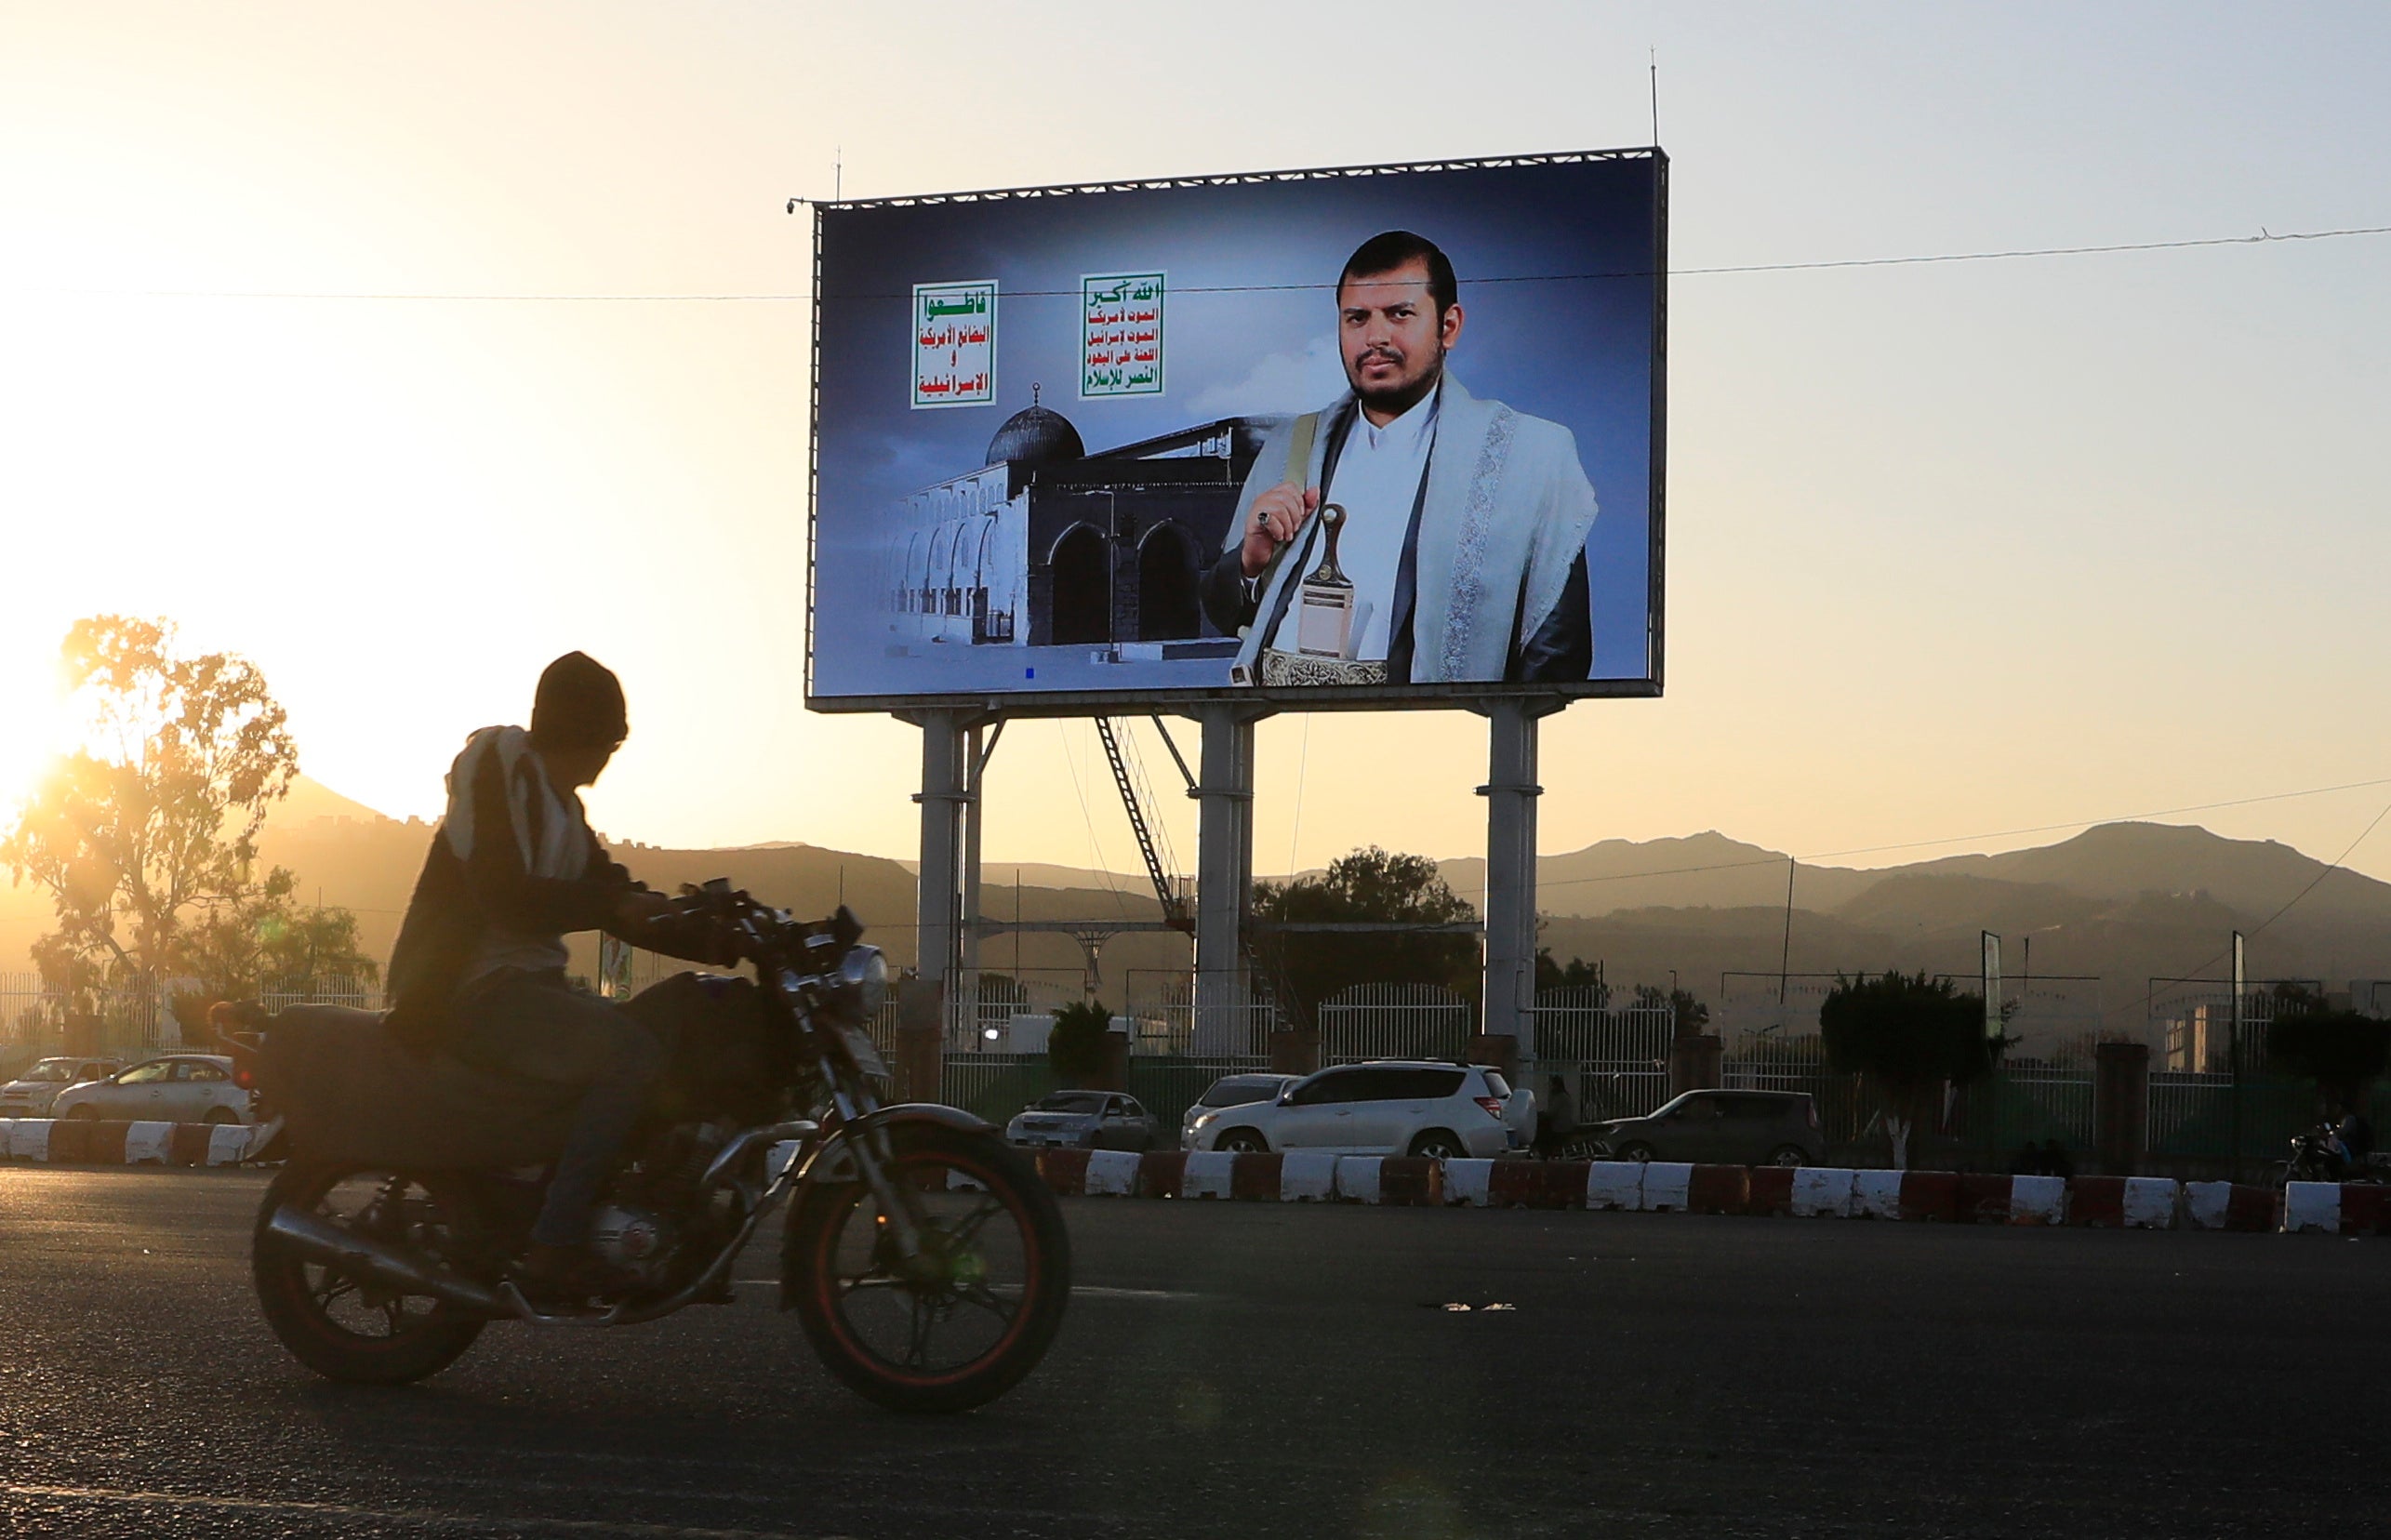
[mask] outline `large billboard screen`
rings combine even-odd
[[[817,710],[883,710],[946,703],[1063,713],[1240,698],[1302,709],[1434,705],[1498,693],[1650,696],[1661,690],[1666,160],[1656,149],[830,204],[817,208],[814,495],[807,699]]]

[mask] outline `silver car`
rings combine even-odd
[[[251,1121],[251,1093],[235,1082],[232,1058],[206,1055],[174,1055],[144,1061],[100,1082],[71,1087],[58,1094],[51,1114],[59,1118],[245,1124]]]
[[[1133,1096],[1115,1092],[1075,1090],[1052,1093],[1015,1117],[1006,1128],[1007,1142],[1022,1147],[1133,1150],[1141,1152],[1157,1147],[1159,1131],[1153,1119]]]
[[[111,1058],[86,1058],[60,1056],[40,1059],[5,1085],[0,1085],[0,1117],[40,1118],[50,1116],[55,1099],[69,1087],[106,1078],[123,1069],[122,1061]]]
[[[1242,1072],[1219,1077],[1183,1114],[1181,1135],[1182,1148],[1197,1148],[1187,1142],[1197,1121],[1212,1112],[1230,1107],[1272,1101],[1299,1076],[1285,1073]]]

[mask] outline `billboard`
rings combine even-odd
[[[808,623],[808,705],[817,710],[888,710],[943,704],[1065,714],[1234,698],[1302,709],[1440,705],[1492,694],[1651,696],[1661,692],[1667,158],[1644,149],[827,204],[816,208],[815,454]]]

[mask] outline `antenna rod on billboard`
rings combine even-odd
[[[1652,144],[1657,147],[1659,139],[1657,120],[1657,78],[1656,47],[1648,49],[1650,74],[1650,87]]]

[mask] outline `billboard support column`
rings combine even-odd
[[[1476,790],[1488,800],[1487,871],[1482,1031],[1489,1037],[1513,1036],[1520,1059],[1531,1061],[1536,1056],[1534,1010],[1536,920],[1536,836],[1538,735],[1540,718],[1561,710],[1566,702],[1557,697],[1503,697],[1482,701],[1474,708],[1489,719],[1489,782]]]
[[[991,730],[976,723],[968,728],[965,738],[967,779],[962,809],[961,907],[958,954],[960,965],[966,975],[976,977],[979,968],[979,923],[982,917],[981,845],[984,818],[983,783],[986,767],[1003,736],[1003,721],[999,717]]]
[[[913,798],[921,808],[920,859],[917,907],[917,967],[920,976],[939,989],[942,1010],[950,1014],[950,976],[960,958],[963,920],[963,812],[971,794],[968,736],[984,714],[957,709],[899,713],[900,718],[920,727],[923,735],[922,789]]]
[[[1199,802],[1199,842],[1195,945],[1197,978],[1192,1050],[1201,1055],[1252,1053],[1251,985],[1242,944],[1253,881],[1253,814],[1255,722],[1268,711],[1232,705],[1206,705],[1190,711],[1202,727],[1198,784],[1188,793]]]

